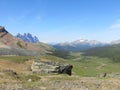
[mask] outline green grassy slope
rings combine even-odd
[[[120,45],[119,44],[117,45],[109,46],[97,48],[92,49],[85,51],[85,54],[83,55],[90,56],[95,56],[104,58],[108,58],[112,60],[114,62],[120,62]]]
[[[80,52],[71,52],[70,55],[69,59],[64,59],[54,56],[50,55],[44,56],[24,56],[26,57],[22,56],[0,56],[1,61],[2,60],[6,60],[18,63],[22,63],[26,61],[31,59],[46,60],[52,61],[65,63],[73,65],[73,75],[77,75],[83,77],[90,77],[103,75],[105,73],[109,74],[114,73],[120,73],[120,64],[119,62],[115,63],[113,63],[113,61],[111,59],[107,58],[104,57],[104,58],[92,56],[82,56],[84,55]]]
[[[74,68],[73,67],[73,72],[78,75],[81,76],[99,76],[105,73],[110,73],[108,74],[115,73],[120,73],[119,67],[120,69],[120,63],[112,63],[112,60],[108,58],[102,58],[90,56],[84,56],[80,53],[78,52],[74,53],[76,52],[70,54],[75,58],[70,59],[67,61],[65,62],[72,64]]]

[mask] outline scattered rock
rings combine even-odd
[[[46,87],[39,87],[41,88],[39,89],[46,90]]]
[[[28,82],[32,82],[32,79],[28,79]]]
[[[106,77],[107,75],[107,73],[104,73],[103,77]]]

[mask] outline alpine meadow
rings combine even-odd
[[[0,90],[120,90],[120,4],[120,0],[0,0],[0,12],[1,10],[0,19]]]

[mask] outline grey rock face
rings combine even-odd
[[[68,64],[64,65],[66,64],[62,64],[58,62],[47,62],[37,61],[33,61],[31,68],[32,72],[35,73],[42,73],[40,74],[47,73],[45,74],[54,73],[63,74],[67,74],[71,76],[72,74],[72,70],[73,66]]]
[[[15,36],[27,42],[31,43],[35,43],[39,42],[39,39],[35,36],[31,36],[33,35],[29,33],[25,33],[22,35],[19,33]]]
[[[8,33],[8,31],[6,31],[6,29],[2,26],[0,26],[0,33],[2,33],[2,35]]]

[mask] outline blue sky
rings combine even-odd
[[[5,26],[5,27],[8,31],[14,35],[18,33],[28,33],[28,32],[39,37],[40,41],[45,42],[57,42],[72,41],[80,39],[89,39],[107,42],[114,40],[120,39],[120,0],[0,0],[0,25]]]

